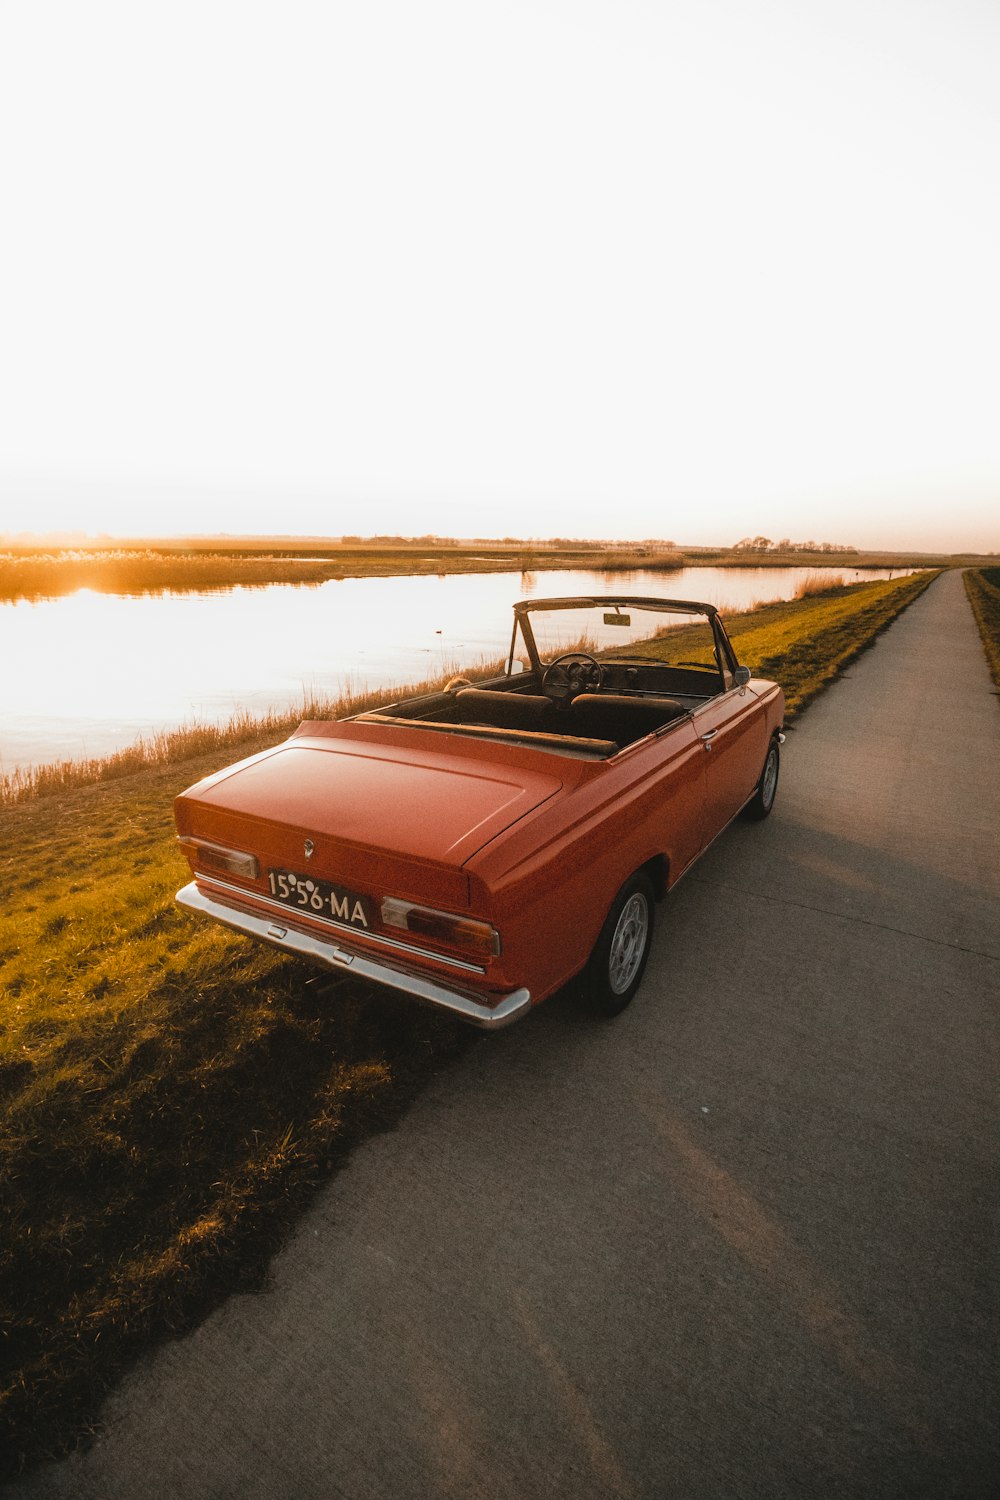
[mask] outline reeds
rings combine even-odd
[[[662,569],[682,566],[682,553],[607,549],[585,546],[547,549],[518,543],[484,552],[483,548],[412,546],[310,548],[307,555],[220,549],[204,552],[152,548],[68,549],[34,553],[0,552],[0,600],[55,598],[86,588],[96,592],[126,594],[220,590],[235,587],[263,587],[274,584],[317,584],[342,578],[572,569],[618,570],[640,568]]]
[[[137,772],[195,756],[215,748],[229,748],[249,739],[290,731],[308,712],[293,715],[274,712],[260,717],[241,710],[222,725],[197,723],[138,737],[132,744],[106,756],[60,761],[0,773],[0,807],[33,798],[49,796],[72,788],[119,779]],[[316,717],[322,716],[317,704]]]
[[[0,808],[87,785],[116,780],[147,770],[185,760],[216,749],[229,751],[286,737],[305,719],[341,719],[391,703],[402,697],[437,691],[460,669],[464,675],[483,679],[501,671],[503,661],[481,661],[470,667],[452,663],[441,675],[412,684],[374,691],[351,691],[332,698],[306,697],[294,708],[257,714],[241,709],[220,725],[199,722],[138,737],[132,744],[106,756],[60,761],[0,773]]]
[[[603,554],[580,566],[589,566],[600,572],[635,571],[673,571],[685,566],[687,560],[682,552],[641,549],[623,549],[607,549]]]
[[[56,598],[85,589],[103,593],[129,594],[172,591],[207,591],[243,586],[263,586],[279,582],[315,585],[339,574],[336,566],[322,560],[224,554],[173,554],[149,550],[141,551],[125,550],[87,551],[71,550],[29,555],[0,554],[0,600]]]
[[[831,574],[825,577],[819,574],[811,574],[799,582],[794,592],[794,599],[802,599],[819,596],[843,589],[847,584],[842,574]]]

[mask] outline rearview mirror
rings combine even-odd
[[[747,685],[751,679],[751,671],[748,667],[740,666],[736,668],[734,675],[734,682],[737,687],[743,687]]]

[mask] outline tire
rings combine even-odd
[[[760,821],[767,817],[773,809],[777,789],[780,766],[780,752],[777,738],[772,738],[758,784],[755,793],[744,809],[744,816],[751,821]]]
[[[654,894],[651,882],[643,872],[636,872],[622,887],[616,896],[587,965],[582,974],[582,993],[585,1004],[591,1014],[607,1017],[616,1016],[631,1002],[642,980],[651,945],[654,927]]]

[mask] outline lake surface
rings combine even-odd
[[[3,664],[3,710],[0,722],[0,770],[106,754],[132,743],[137,736],[196,722],[225,722],[237,710],[291,709],[310,697],[333,697],[344,691],[400,686],[507,655],[512,624],[511,606],[518,598],[616,592],[702,600],[734,612],[753,603],[793,597],[803,579],[824,575],[816,568],[691,568],[667,573],[641,570],[611,573],[571,570],[333,580],[316,586],[278,585],[213,592],[118,596],[84,590],[55,600],[0,602],[0,660]],[[909,570],[833,570],[829,574],[849,582],[894,576]]]

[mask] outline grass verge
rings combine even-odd
[[[172,896],[188,870],[172,843],[171,798],[182,787],[229,759],[280,739],[285,726],[248,723],[227,739],[164,763],[148,763],[128,776],[54,788],[1,807],[0,869],[7,898],[0,922],[0,1180],[7,1211],[0,1227],[0,1463],[3,1472],[64,1449],[88,1431],[106,1389],[154,1338],[189,1327],[226,1291],[260,1283],[271,1253],[301,1205],[361,1138],[392,1125],[427,1078],[476,1038],[454,1021],[342,979],[332,997],[330,978],[178,911]],[[740,657],[784,683],[792,717],[927,585],[925,575],[813,595],[729,620]]]
[[[740,661],[750,666],[758,676],[778,681],[785,692],[788,722],[793,722],[810,701],[876,640],[877,636],[939,575],[930,571],[903,577],[806,594],[801,600],[764,605],[753,611],[727,620],[727,629]]]
[[[994,684],[1000,690],[1000,567],[965,571],[963,575],[966,592],[981,635],[985,652]]]

